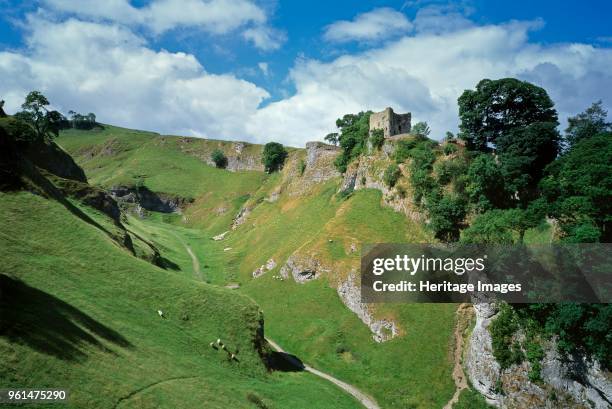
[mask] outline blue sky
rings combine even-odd
[[[81,0],[54,0],[15,2],[0,0],[2,23],[0,27],[0,98],[6,99],[8,110],[16,110],[27,90],[41,89],[59,110],[93,111],[104,122],[167,133],[262,142],[277,140],[297,147],[334,129],[334,118],[344,113],[393,106],[398,111],[411,111],[415,119],[429,122],[436,138],[457,127],[456,99],[463,89],[473,87],[479,79],[511,76],[526,79],[546,88],[557,104],[562,120],[601,98],[607,108],[612,101],[612,31],[606,17],[612,14],[611,1],[578,2],[530,1],[472,1],[452,2],[430,1],[349,1],[161,0],[143,1],[111,0],[100,2]]]

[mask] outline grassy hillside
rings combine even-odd
[[[231,172],[213,168],[189,152],[182,151],[180,138],[165,137],[108,127],[102,132],[69,132],[61,136],[58,142],[71,153],[85,170],[90,181],[106,186],[138,180],[137,175],[146,175],[141,182],[154,191],[185,195],[185,187],[191,186],[190,194],[195,200],[180,216],[151,213],[143,219],[130,216],[126,223],[127,229],[151,241],[168,258],[180,266],[175,275],[203,280],[221,286],[238,283],[241,287],[234,291],[251,297],[265,310],[267,334],[304,361],[355,385],[375,397],[383,407],[442,407],[453,393],[451,350],[455,305],[411,305],[379,307],[373,310],[378,318],[390,318],[399,324],[401,336],[382,344],[374,342],[371,331],[341,301],[335,289],[339,281],[359,264],[359,252],[350,252],[350,245],[371,242],[430,241],[432,237],[423,227],[381,204],[381,193],[376,190],[361,190],[345,200],[337,196],[340,178],[314,184],[304,181],[297,170],[305,154],[299,150],[292,151],[283,172],[267,175],[261,172]],[[332,272],[318,280],[305,284],[296,284],[292,279],[281,281],[273,278],[288,258],[296,252],[316,255],[317,259],[331,268]],[[229,228],[232,219],[244,204],[252,211],[245,222],[233,231]],[[275,260],[277,267],[260,278],[253,280],[251,272],[271,258]],[[189,246],[199,260],[200,274],[196,274],[185,246]],[[209,237],[230,230],[224,241],[213,241]],[[190,143],[204,147],[218,142],[198,140]],[[103,146],[124,146],[102,155]],[[120,180],[125,175],[131,175],[129,179]]]
[[[2,317],[0,378],[4,387],[67,387],[72,392],[70,407],[193,407],[207,401],[207,407],[255,407],[247,398],[248,393],[257,395],[271,407],[312,407],[313,399],[323,406],[357,407],[356,403],[328,384],[305,373],[268,373],[253,345],[259,325],[260,309],[247,298],[231,292],[168,273],[132,256],[97,228],[76,218],[58,202],[24,192],[0,194],[0,220],[4,227],[1,236],[0,256],[2,266]],[[238,362],[228,360],[225,352],[212,349],[208,344],[221,337],[231,351],[238,350]],[[166,319],[158,317],[157,309],[165,311]]]

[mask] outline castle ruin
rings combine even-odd
[[[388,107],[381,112],[371,114],[369,121],[369,128],[370,132],[376,129],[382,129],[384,133],[384,138],[390,138],[394,136],[409,133],[411,129],[411,113],[396,114],[391,107]]]

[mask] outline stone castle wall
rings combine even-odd
[[[411,113],[399,114],[394,113],[392,108],[389,107],[382,111],[383,112],[374,113],[370,116],[369,127],[370,131],[377,129],[382,129],[384,132],[385,139],[396,135],[409,133],[411,129]]]

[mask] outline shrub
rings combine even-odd
[[[383,180],[387,186],[392,187],[395,185],[401,175],[401,172],[398,165],[393,163],[389,165],[385,171],[383,176]]]
[[[443,148],[443,153],[448,156],[456,152],[457,152],[458,149],[456,145],[451,143],[446,143]]]
[[[4,129],[8,135],[15,143],[20,144],[28,144],[35,141],[37,138],[36,134],[31,126],[25,122],[14,118],[8,117],[0,118],[0,127]]]
[[[380,149],[382,146],[384,142],[384,133],[382,129],[374,129],[370,134],[370,141],[372,145],[372,147],[376,149]]]
[[[306,162],[302,159],[301,159],[298,164],[298,170],[301,176],[302,175],[303,175],[305,171],[306,167]]]
[[[489,331],[492,338],[493,355],[500,365],[501,369],[506,369],[512,365],[522,362],[524,358],[520,347],[517,343],[513,343],[512,338],[519,327],[518,322],[518,318],[513,308],[507,304],[502,304],[499,312],[497,318],[493,321],[489,327]]]
[[[211,154],[211,158],[212,160],[215,164],[217,168],[225,168],[227,165],[227,158],[223,152],[219,149],[215,149]]]
[[[275,142],[270,142],[265,145],[263,150],[262,157],[262,162],[264,165],[266,172],[270,173],[278,170],[282,169],[286,158],[288,154],[282,144]]]
[[[466,204],[464,200],[457,196],[453,195],[445,195],[438,199],[433,195],[428,199],[427,206],[430,218],[430,228],[434,231],[436,238],[449,242],[456,241],[459,237],[460,229],[466,214]]]

